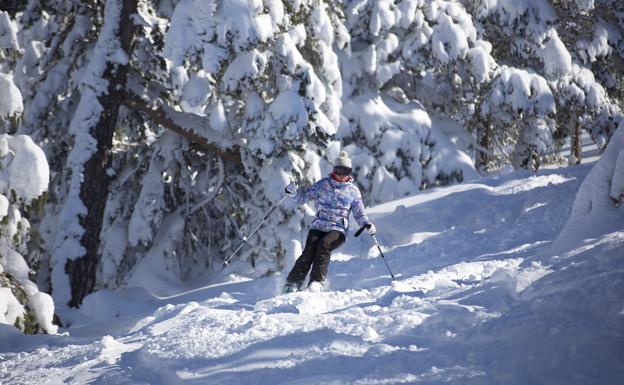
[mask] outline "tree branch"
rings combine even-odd
[[[155,123],[179,134],[202,149],[216,154],[225,160],[241,164],[241,157],[239,152],[231,149],[237,147],[237,144],[228,139],[224,139],[222,135],[208,127],[209,123],[205,118],[194,114],[177,111],[162,102],[158,102],[153,106],[150,105],[136,94],[129,91],[125,93],[123,102],[129,109],[143,113]],[[199,135],[200,132],[205,135]]]

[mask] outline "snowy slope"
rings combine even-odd
[[[330,264],[330,290],[321,294],[301,293],[278,295],[283,276],[252,280],[230,276],[230,281],[165,298],[155,298],[141,290],[129,290],[125,293],[99,292],[87,298],[82,318],[62,336],[24,336],[0,324],[0,384],[384,384],[419,383],[430,384],[622,384],[624,374],[624,222],[614,231],[582,242],[581,246],[554,256],[548,250],[568,219],[576,193],[592,165],[504,175],[468,184],[430,190],[414,196],[368,209],[389,263],[399,280],[393,284],[369,236],[349,239]]]

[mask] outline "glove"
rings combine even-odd
[[[367,233],[371,234],[369,235],[374,235],[376,232],[376,228],[374,224],[370,223],[369,223],[366,228]]]
[[[290,196],[293,197],[297,195],[297,186],[293,183],[291,183],[285,187],[285,193]]]

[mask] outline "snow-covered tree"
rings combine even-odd
[[[278,201],[291,175],[307,184],[320,176],[319,166],[327,138],[335,133],[340,117],[341,78],[335,53],[335,28],[340,29],[339,19],[329,17],[327,4],[319,1],[289,2],[274,1],[228,4],[220,2],[180,1],[170,15],[170,26],[166,33],[161,59],[165,67],[162,82],[166,88],[160,95],[174,109],[166,114],[179,116],[187,125],[190,120],[198,121],[197,132],[230,151],[230,155],[194,148],[167,135],[158,137],[142,190],[129,220],[130,229],[143,229],[139,232],[130,231],[129,246],[145,245],[149,250],[145,259],[131,273],[130,282],[143,282],[150,279],[147,267],[157,260],[172,267],[171,280],[187,278],[207,267],[219,266],[270,206]],[[273,226],[266,226],[238,260],[247,261],[261,273],[276,269],[292,236]],[[285,221],[282,213],[270,218],[276,223]],[[172,241],[165,245],[157,241],[164,236]]]
[[[467,2],[467,6],[482,27],[484,39],[491,42],[494,49],[491,55],[500,63],[504,63],[507,68],[515,68],[531,72],[545,79],[555,102],[556,112],[550,116],[555,121],[545,120],[539,113],[522,117],[533,121],[524,123],[532,128],[517,137],[526,144],[515,145],[511,158],[515,159],[514,164],[521,167],[535,167],[537,162],[529,160],[554,152],[569,138],[572,142],[570,162],[580,162],[580,141],[581,129],[588,130],[600,148],[604,147],[621,118],[621,98],[618,93],[617,80],[620,71],[612,71],[606,66],[593,66],[593,62],[610,56],[608,63],[621,62],[623,14],[621,4],[610,1],[599,2],[575,1],[563,2],[542,0],[509,2],[476,0]],[[501,157],[494,155],[498,148],[485,146],[488,156],[483,163],[500,164]],[[515,135],[512,126],[496,127],[488,132],[503,131],[503,136]],[[605,84],[610,84],[613,94],[609,94],[592,71],[599,73]],[[497,140],[488,137],[484,144],[498,145]],[[546,130],[551,138],[548,142],[544,141]],[[529,89],[529,84],[523,84],[522,89]]]
[[[342,68],[345,81],[345,97],[344,120],[337,135],[356,158],[356,171],[364,188],[369,192],[373,203],[417,192],[420,188],[470,179],[477,176],[469,158],[459,152],[431,122],[430,114],[443,113],[452,118],[464,119],[474,104],[465,100],[489,75],[490,59],[483,45],[478,41],[472,19],[458,3],[447,1],[362,1],[345,3],[345,11],[351,38],[349,51],[342,55]],[[465,74],[465,85],[457,72]],[[477,63],[473,56],[483,60]]]
[[[54,308],[53,300],[48,294],[40,292],[36,284],[31,281],[30,275],[32,271],[26,260],[29,256],[28,243],[31,231],[31,227],[27,217],[41,212],[45,202],[49,176],[49,171],[44,152],[26,135],[11,136],[1,133],[0,138],[0,323],[11,324],[28,333],[56,333],[58,327],[52,323]],[[38,261],[36,253],[33,253],[30,265],[35,265]],[[4,107],[1,100],[0,107]]]
[[[67,158],[67,168],[70,172],[69,187],[58,222],[59,230],[56,236],[51,263],[54,295],[61,303],[76,306],[80,304],[85,295],[94,290],[96,271],[100,261],[99,250],[103,216],[113,172],[111,155],[113,134],[116,129],[122,94],[127,79],[128,55],[132,44],[135,28],[131,16],[136,10],[136,1],[126,0],[110,0],[105,3],[103,16],[104,24],[79,81],[80,100],[73,114],[69,129],[74,144]]]
[[[544,78],[536,74],[521,70],[503,67],[491,86],[488,95],[479,107],[480,117],[495,130],[490,134],[496,144],[494,154],[499,153],[504,157],[508,153],[512,153],[512,162],[515,167],[522,168],[538,169],[540,165],[540,156],[552,147],[553,140],[552,136],[555,128],[553,117],[556,112],[555,101],[550,88]],[[507,150],[510,146],[514,150]]]
[[[557,103],[557,113],[555,117],[558,122],[558,127],[554,138],[561,142],[568,137],[572,143],[569,156],[569,164],[577,164],[581,162],[581,153],[580,142],[581,130],[588,132],[601,150],[605,147],[614,131],[617,124],[621,119],[621,109],[611,99],[601,84],[596,81],[593,73],[589,70],[574,63],[568,75],[557,80],[555,87],[555,92]]]
[[[9,16],[8,12],[0,11],[0,88],[2,91],[0,94],[0,128],[5,132],[10,132],[15,131],[22,116],[23,110],[23,104],[22,95],[19,89],[14,83],[12,72],[12,65],[21,53],[21,49],[17,37],[18,26]]]
[[[4,64],[7,62],[15,61],[21,52],[19,42],[17,37],[18,29],[17,23],[12,19],[8,12],[0,9],[0,64]]]
[[[567,132],[572,141],[569,163],[577,163],[581,162],[580,141],[581,130],[587,131],[600,148],[604,149],[609,139],[614,132],[621,118],[621,110],[624,94],[623,78],[621,69],[624,64],[624,6],[621,2],[609,0],[587,2],[585,1],[554,2],[553,7],[559,18],[558,28],[562,43],[569,49],[573,61],[571,72],[557,81],[559,112],[557,118],[561,123],[559,129]]]
[[[82,66],[86,58],[90,53],[90,44],[96,36],[92,27],[96,21],[93,10],[95,4],[80,2],[52,1],[44,2],[30,1],[16,16],[16,22],[20,24],[18,38],[23,52],[12,66],[16,85],[21,91],[24,102],[24,113],[18,132],[32,137],[35,142],[39,144],[46,154],[51,172],[48,199],[41,223],[34,223],[40,236],[38,245],[44,250],[37,274],[37,283],[46,290],[50,290],[50,255],[58,227],[57,219],[68,192],[67,184],[69,173],[65,166],[72,140],[68,128],[79,100],[78,84]]]
[[[488,81],[495,66],[494,60],[490,55],[491,47],[489,43],[480,39],[473,18],[462,5],[454,1],[437,0],[431,1],[404,0],[400,1],[374,1],[349,3],[347,10],[350,31],[352,35],[353,59],[360,59],[362,64],[354,67],[365,72],[357,77],[367,79],[372,88],[385,90],[397,97],[401,90],[410,99],[417,99],[432,113],[443,113],[461,122],[471,115],[474,104],[473,98],[483,83]]]

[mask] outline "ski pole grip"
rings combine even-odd
[[[364,230],[370,226],[369,224],[362,226],[354,235],[354,237],[359,237]]]

